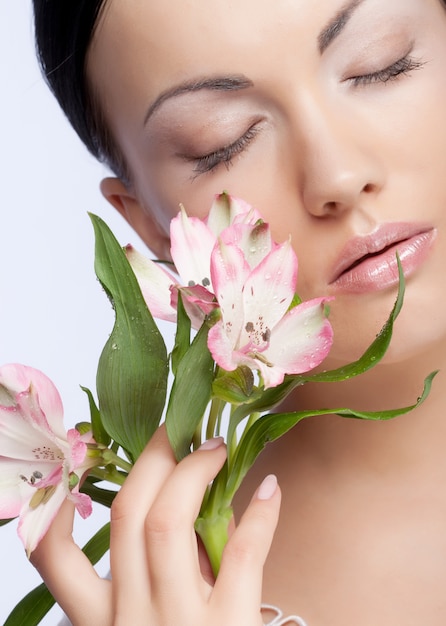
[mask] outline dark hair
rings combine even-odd
[[[108,0],[33,0],[37,54],[45,79],[71,124],[88,149],[96,158],[110,166],[113,171],[126,182],[130,179],[124,159],[111,134],[101,112],[101,108],[93,90],[88,86],[85,68],[87,52],[100,16]]]

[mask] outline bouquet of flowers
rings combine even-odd
[[[96,237],[95,272],[115,310],[115,324],[98,363],[97,398],[87,389],[91,418],[65,432],[61,399],[52,382],[42,373],[30,367],[14,364],[0,367],[0,518],[5,523],[18,516],[18,532],[28,555],[36,548],[66,497],[72,501],[83,518],[92,512],[92,500],[110,506],[117,491],[104,488],[105,481],[121,486],[144,447],[164,418],[169,439],[178,461],[198,447],[204,439],[223,434],[228,450],[226,463],[205,494],[195,528],[206,548],[214,573],[218,571],[232,513],[231,502],[246,473],[267,443],[278,438],[306,417],[327,414],[371,420],[386,420],[410,411],[427,397],[435,372],[426,377],[423,392],[413,406],[374,413],[341,408],[288,412],[274,411],[293,389],[308,382],[338,382],[360,374],[377,364],[386,352],[403,299],[404,280],[401,268],[398,298],[383,329],[359,360],[335,370],[310,372],[320,365],[330,350],[333,333],[328,318],[330,298],[322,296],[303,303],[296,293],[297,259],[289,240],[279,244],[273,242],[270,229],[257,210],[225,193],[216,197],[206,220],[189,217],[183,207],[171,223],[171,254],[178,276],[129,247],[122,248],[103,220],[91,215]],[[26,596],[10,615],[5,626],[38,624],[54,601],[43,584]],[[109,547],[109,524],[105,525],[83,549],[94,564]],[[154,318],[176,322],[175,345],[169,355]]]

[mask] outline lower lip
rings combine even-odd
[[[406,279],[419,268],[428,256],[436,235],[436,231],[432,230],[417,235],[398,243],[387,249],[383,253],[367,258],[356,266],[340,275],[329,287],[340,293],[367,293],[386,289],[397,285],[399,281],[398,269],[396,254],[398,252]]]

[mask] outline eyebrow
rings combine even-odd
[[[318,37],[318,47],[321,55],[328,47],[341,33],[353,15],[356,10],[365,0],[353,0],[341,9],[321,32]]]
[[[144,126],[146,125],[150,117],[159,109],[162,104],[168,100],[182,95],[188,93],[192,93],[206,90],[209,91],[218,91],[225,92],[246,89],[253,86],[253,81],[242,75],[236,75],[232,76],[221,76],[199,79],[194,79],[183,82],[164,91],[159,95],[149,107],[144,118]]]

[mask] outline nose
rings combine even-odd
[[[369,129],[353,116],[349,117],[344,110],[337,111],[329,108],[326,103],[319,105],[313,101],[306,106],[305,121],[300,131],[301,139],[301,189],[304,208],[314,217],[334,216],[362,206],[366,198],[378,193],[384,183],[384,172],[379,153],[373,146],[373,133]]]

